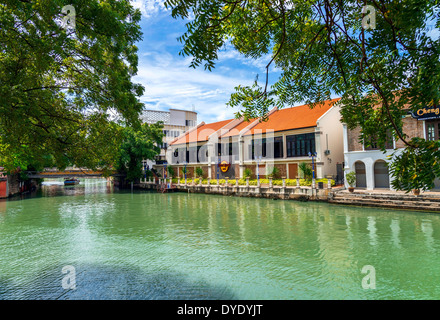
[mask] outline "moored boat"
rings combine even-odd
[[[79,184],[79,179],[73,178],[65,178],[64,181],[64,185],[74,185]]]

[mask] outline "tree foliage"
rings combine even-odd
[[[313,176],[313,171],[312,167],[309,163],[303,162],[301,162],[298,166],[299,170],[302,172],[304,179],[309,180],[311,180]]]
[[[143,86],[132,83],[131,78],[137,71],[138,58],[135,42],[141,40],[141,32],[138,23],[141,17],[140,11],[133,8],[127,0],[118,1],[114,0],[50,0],[28,1],[5,0],[0,5],[0,164],[11,171],[18,167],[24,169],[31,164],[37,167],[52,165],[62,168],[70,164],[93,169],[97,167],[106,168],[113,165],[121,137],[117,124],[111,120],[118,118],[127,125],[139,126],[138,116],[142,106],[138,99],[144,92]],[[73,15],[75,26],[65,24],[68,15]],[[75,11],[62,12],[65,5],[71,5]]]
[[[239,108],[235,115],[247,118],[264,117],[272,106],[283,107],[307,102],[313,106],[336,95],[340,97],[342,120],[351,129],[359,126],[361,130],[360,140],[367,146],[373,141],[384,151],[389,133],[404,142],[406,152],[417,158],[417,165],[421,164],[424,158],[434,157],[435,172],[440,172],[440,158],[420,139],[409,139],[402,130],[402,119],[410,111],[440,102],[440,41],[431,31],[439,27],[439,0],[404,0],[400,1],[374,0],[368,2],[355,0],[250,0],[169,0],[165,3],[172,11],[173,17],[195,17],[187,23],[187,31],[179,38],[183,45],[181,54],[193,56],[191,67],[203,66],[210,71],[214,67],[220,50],[228,43],[248,59],[259,59],[267,57],[266,77],[262,82],[257,80],[252,86],[237,86],[228,104]],[[396,186],[403,187],[412,181],[406,179],[423,167],[417,167],[408,175],[396,175]],[[268,85],[269,70],[274,66],[281,70],[281,74],[273,86]],[[424,185],[430,185],[434,175],[422,175]],[[393,161],[401,161],[402,157],[395,157]]]
[[[196,176],[200,177],[201,178],[203,177],[204,173],[202,168],[201,167],[197,167],[195,170],[196,172]]]
[[[132,181],[142,177],[142,160],[153,159],[160,153],[160,144],[162,143],[163,133],[163,124],[160,122],[150,125],[148,124],[143,124],[137,130],[132,127],[127,127],[121,128],[123,138],[120,147],[119,145],[117,168],[118,172],[126,174],[127,180]]]

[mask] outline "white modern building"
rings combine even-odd
[[[143,162],[151,168],[156,164],[162,164],[166,159],[166,150],[170,142],[185,132],[197,125],[197,112],[193,109],[193,111],[177,109],[169,109],[169,111],[148,110],[144,110],[141,116],[142,121],[145,123],[152,124],[160,121],[163,122],[164,126],[163,130],[164,136],[160,154],[156,157],[155,161],[148,160]]]

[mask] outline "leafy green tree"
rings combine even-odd
[[[335,95],[340,97],[342,120],[350,130],[358,126],[362,129],[359,139],[368,146],[373,141],[384,151],[389,133],[403,141],[405,148],[404,154],[410,154],[418,165],[407,168],[405,175],[395,174],[395,186],[401,188],[412,188],[412,184],[429,188],[440,171],[440,160],[435,152],[440,146],[438,141],[433,148],[421,139],[409,139],[402,130],[402,119],[409,111],[437,104],[440,100],[440,40],[433,35],[432,30],[439,27],[438,0],[369,1],[347,0],[277,0],[273,1],[257,0],[168,0],[165,5],[172,10],[173,17],[193,18],[187,24],[187,30],[179,39],[183,44],[182,55],[193,56],[191,67],[203,66],[210,71],[214,67],[220,50],[229,45],[249,59],[267,59],[265,76],[262,82],[257,79],[252,86],[237,86],[228,104],[239,108],[235,115],[247,118],[265,117],[269,109],[276,105],[280,108],[301,103],[310,103],[313,107]],[[274,66],[281,72],[275,83],[269,87],[269,75]],[[418,174],[425,159],[429,163],[428,167],[434,174]],[[393,161],[399,169],[404,165],[403,157],[396,157]]]
[[[0,5],[0,162],[9,172],[19,167],[25,170],[29,164],[38,167],[48,164],[62,168],[71,164],[91,168],[111,168],[121,138],[117,124],[112,121],[118,119],[128,125],[139,126],[139,113],[143,106],[138,99],[145,91],[141,85],[132,83],[131,77],[136,74],[138,61],[135,43],[142,39],[139,23],[141,16],[140,11],[133,8],[128,0],[43,0],[39,1],[5,0]]]
[[[126,179],[133,182],[137,179],[142,177],[143,173],[142,160],[153,159],[160,153],[160,144],[162,143],[163,133],[163,124],[159,122],[156,124],[141,124],[139,131],[131,127],[127,127],[121,128],[123,138],[118,153],[117,171],[120,173],[126,174]]]

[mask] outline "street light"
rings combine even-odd
[[[308,152],[308,156],[312,158],[312,169],[313,179],[315,179],[315,172],[314,159],[317,155],[317,154],[315,151],[314,153]]]
[[[259,156],[257,156],[257,180],[259,184],[259,164],[262,158],[261,155]]]
[[[164,178],[166,179],[167,178],[166,174],[167,168],[167,162],[162,163],[164,164]]]
[[[217,163],[218,161],[217,170],[217,181],[219,180],[220,164],[220,162],[221,152],[218,152],[218,159]]]

